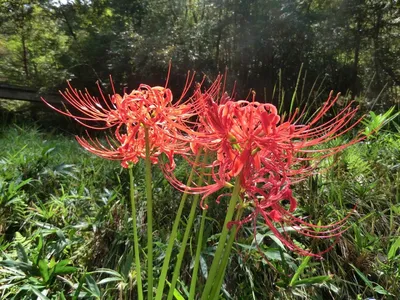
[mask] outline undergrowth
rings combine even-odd
[[[127,198],[129,185],[127,172],[121,168],[118,162],[108,161],[90,155],[81,148],[69,133],[47,132],[35,126],[12,125],[2,127],[0,137],[0,298],[6,299],[134,299],[136,278],[133,266],[130,210]],[[352,299],[382,298],[395,299],[400,295],[400,133],[395,125],[390,131],[383,131],[336,156],[326,164],[333,164],[327,171],[296,186],[295,195],[299,201],[298,214],[316,222],[327,224],[350,214],[347,230],[322,260],[298,256],[285,249],[268,228],[261,223],[255,240],[251,227],[243,229],[236,239],[235,252],[231,258],[221,296],[225,299]],[[181,196],[163,178],[161,172],[153,168],[155,214],[154,240],[155,274],[160,271],[170,229]],[[202,247],[200,282],[204,282],[207,275],[207,261],[212,259],[218,237],[215,233],[220,225],[217,221],[225,212],[224,202],[218,205],[211,198],[204,243]],[[134,170],[137,195],[139,199],[138,216],[139,235],[144,252],[146,230],[144,184],[140,177],[142,165],[138,164]],[[192,240],[182,270],[178,288],[183,296],[187,293],[196,243]],[[317,252],[331,246],[328,241],[311,242],[298,238],[299,247],[308,247]],[[184,228],[177,235],[175,254],[179,251],[179,244]],[[180,167],[181,177],[186,176],[186,167]],[[200,216],[194,226],[199,228]]]

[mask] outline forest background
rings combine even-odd
[[[227,91],[231,89],[236,81],[237,99],[245,98],[252,88],[256,93],[256,101],[271,102],[286,112],[290,103],[313,112],[326,100],[330,90],[343,93],[335,109],[354,99],[365,117],[358,129],[372,136],[325,162],[335,167],[295,186],[294,192],[299,204],[298,215],[327,224],[349,215],[351,208],[358,207],[349,220],[349,226],[336,246],[320,260],[299,256],[278,245],[268,227],[260,226],[261,233],[254,240],[251,228],[238,236],[222,290],[223,299],[289,299],[400,299],[400,130],[398,115],[400,100],[400,1],[393,0],[75,0],[0,0],[0,83],[31,87],[43,93],[64,90],[69,79],[74,87],[98,95],[96,81],[110,93],[110,74],[118,93],[135,89],[140,83],[165,86],[170,60],[173,64],[168,85],[178,99],[190,69],[198,72],[197,81],[207,74],[206,86],[227,69]],[[132,218],[128,214],[129,179],[118,163],[97,158],[82,149],[72,137],[74,133],[83,133],[81,126],[38,103],[31,106],[0,98],[0,298],[13,299],[135,299],[137,274],[133,270]],[[154,234],[154,274],[159,275],[173,220],[181,195],[168,184],[159,172],[154,172]],[[207,277],[207,264],[213,256],[226,208],[211,199],[201,257],[200,288]],[[186,254],[176,292],[186,298],[193,268],[192,251],[197,246],[194,238]],[[144,199],[143,163],[135,167],[138,199]],[[139,228],[145,228],[145,201],[138,201]],[[316,251],[327,248],[327,243],[298,239]],[[173,251],[178,252],[185,225],[183,219]],[[331,147],[348,141],[354,132],[331,142]],[[179,169],[183,178],[188,168]],[[171,261],[171,266],[177,262],[175,255]],[[139,232],[143,242],[145,230]]]
[[[73,80],[72,85],[78,88],[95,87],[94,82],[100,81],[106,89],[109,85],[109,74],[119,90],[136,88],[140,82],[156,85],[164,85],[169,61],[172,60],[172,74],[169,85],[173,88],[183,87],[187,70],[194,70],[211,78],[227,68],[230,82],[237,81],[237,90],[240,97],[244,98],[250,89],[254,89],[260,97],[271,102],[274,88],[279,83],[282,90],[293,91],[302,65],[303,73],[301,85],[304,91],[310,91],[317,79],[327,91],[332,89],[338,92],[351,93],[352,98],[363,95],[363,100],[368,106],[377,95],[381,96],[377,104],[387,108],[398,100],[400,81],[400,4],[397,0],[349,0],[345,1],[297,0],[134,0],[20,0],[8,1],[2,0],[0,8],[0,81],[50,91],[65,87],[65,80]]]

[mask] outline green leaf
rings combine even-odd
[[[283,250],[285,250],[286,249],[282,242],[273,234],[271,233],[269,233],[264,236],[268,236]]]
[[[1,283],[8,281],[10,277],[24,277],[25,275],[25,273],[17,269],[13,268],[6,267],[2,267],[1,269],[0,267],[0,275],[2,272],[5,276],[5,278],[1,278],[0,280],[0,284]],[[0,265],[2,265],[1,263]]]
[[[27,263],[29,262],[28,257],[26,253],[24,248],[21,243],[17,243],[16,245],[17,255],[19,260],[23,262]]]
[[[70,260],[68,259],[64,259],[66,260],[62,260],[58,262],[54,265],[57,269],[58,266],[58,268],[62,268],[68,265],[69,263],[70,265]]]
[[[292,286],[296,284],[297,280],[303,271],[308,265],[309,262],[311,258],[311,256],[306,256],[303,260],[301,264],[296,271],[296,272],[293,276],[289,284],[289,286]]]
[[[123,274],[124,278],[128,278],[129,273],[131,269],[133,260],[133,249],[131,249],[125,258],[125,262],[122,265],[121,270],[121,274]]]
[[[56,270],[55,268],[54,274],[60,275],[65,274],[72,274],[76,272],[77,270],[77,268],[72,266],[66,266],[64,267]]]
[[[173,294],[174,298],[178,300],[185,300],[185,299],[175,287]],[[170,282],[168,281],[166,281],[169,287],[171,286]]]
[[[122,281],[123,277],[119,272],[118,272],[114,270],[105,268],[101,268],[96,270],[92,272],[89,273],[92,274],[98,273],[102,274],[104,273],[109,274],[116,277],[120,277]]]
[[[200,265],[201,271],[205,279],[209,278],[208,277],[208,270],[206,261],[202,255],[200,255]]]
[[[34,273],[36,274],[37,269],[33,266],[31,264],[19,261],[16,261],[7,259],[7,260],[0,261],[0,266],[4,266],[9,267],[9,268],[23,271],[25,273]]]
[[[263,251],[263,254],[270,260],[282,261],[282,257],[285,260],[293,260],[293,258],[289,255],[286,253],[280,252],[283,250],[274,248],[268,248],[267,250]]]
[[[400,236],[392,245],[389,250],[388,253],[388,258],[389,260],[393,259],[396,255],[397,250],[400,248]]]
[[[42,259],[40,259],[38,264],[39,270],[42,277],[45,283],[47,283],[48,282],[50,277],[49,272],[48,266],[46,261]]]
[[[32,290],[36,296],[38,296],[39,299],[44,300],[50,300],[49,298],[42,294],[39,290],[32,286],[31,285],[30,290]]]
[[[108,274],[112,276],[105,278],[101,280],[97,283],[99,285],[104,284],[110,282],[126,282],[126,277],[116,271],[109,269],[104,268],[91,272],[92,275],[93,273]]]
[[[100,285],[111,282],[119,282],[123,281],[121,279],[121,277],[107,277],[109,278],[105,278],[99,281],[97,284]]]
[[[48,156],[49,154],[55,150],[55,147],[45,147],[42,151],[42,155],[44,156]]]
[[[356,271],[356,272],[365,283],[366,285],[372,289],[373,289],[373,286],[371,281],[357,268],[352,264],[349,265]]]
[[[16,186],[14,188],[15,193],[17,191],[22,187],[28,184],[34,179],[31,178],[29,178],[21,182]]]
[[[384,295],[393,295],[387,291],[381,286],[378,284],[371,281],[366,277],[364,273],[363,273],[357,268],[352,264],[350,264],[351,266],[365,283],[368,287],[375,291],[376,293]],[[374,288],[374,284],[376,285]]]
[[[399,125],[395,122],[393,121],[392,123],[398,132],[400,133],[400,125]]]
[[[252,296],[254,300],[256,300],[255,294],[254,291],[254,282],[253,275],[250,269],[246,266],[245,265],[245,270],[248,276],[248,277],[250,284]]]
[[[91,275],[87,275],[86,278],[86,282],[88,286],[88,290],[91,292],[92,296],[94,296],[99,299],[101,298],[101,293],[99,288],[93,277]]]
[[[38,237],[38,244],[36,250],[37,253],[34,255],[33,259],[35,264],[38,264],[38,262],[42,255],[41,250],[42,252],[43,244],[43,237],[41,233]]]
[[[76,289],[73,295],[72,296],[72,300],[77,300],[83,287],[83,284],[87,275],[87,273],[84,273],[80,280],[79,281],[78,287]]]
[[[319,284],[323,283],[332,279],[332,277],[328,275],[324,275],[326,276],[318,276],[312,277],[305,279],[299,280],[294,283],[293,286],[306,285]]]
[[[57,264],[55,260],[55,257],[53,256],[50,261],[48,265],[49,269],[53,269]]]
[[[382,285],[376,284],[378,285],[374,287],[374,291],[379,294],[385,295],[389,295],[394,296],[394,295],[390,293],[381,286]]]

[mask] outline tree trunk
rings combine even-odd
[[[217,70],[219,69],[220,65],[219,66],[220,56],[220,50],[222,34],[224,26],[222,26],[221,20],[222,18],[223,4],[221,4],[219,12],[219,20],[218,24],[219,28],[218,29],[218,33],[216,42],[216,46],[215,62]]]
[[[360,20],[357,20],[356,32],[355,41],[354,57],[353,72],[352,88],[353,96],[357,95],[359,93],[359,89],[358,70],[359,58],[361,43],[361,35],[360,37],[361,24]]]
[[[68,26],[68,30],[71,35],[76,42],[77,38],[75,33],[67,17],[67,16],[61,6],[61,3],[59,2],[60,3],[60,7],[59,10],[60,10],[65,22],[66,22],[67,28]]]
[[[374,62],[376,77],[377,84],[376,89],[377,87],[376,91],[379,92],[383,87],[381,83],[381,72],[379,54],[380,56],[379,42],[379,38],[382,20],[382,11],[380,7],[376,7],[376,20],[373,33],[374,55],[373,53]]]
[[[23,64],[26,81],[27,79],[28,81],[29,77],[28,63],[27,52],[26,43],[24,34],[22,33],[21,37],[23,52]]]

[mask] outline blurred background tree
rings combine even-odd
[[[164,85],[169,61],[172,58],[173,68],[170,83],[171,88],[183,87],[186,72],[191,69],[207,74],[212,78],[227,67],[230,81],[237,80],[237,90],[240,97],[245,97],[251,87],[257,92],[260,100],[277,101],[272,98],[274,86],[280,82],[288,98],[296,85],[300,68],[303,63],[303,82],[305,91],[309,91],[316,80],[323,81],[324,89],[350,93],[353,98],[362,95],[367,106],[380,94],[380,106],[386,107],[399,102],[400,78],[400,2],[395,0],[217,0],[7,0],[1,0],[0,13],[0,81],[49,90],[61,89],[70,78],[78,88],[93,87],[95,81],[100,81],[107,89],[110,73],[120,92],[125,87],[132,89],[142,82],[154,85]]]

